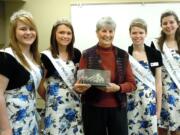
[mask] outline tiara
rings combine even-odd
[[[56,21],[53,25],[54,26],[58,25],[62,23],[72,23],[68,20],[70,19],[68,19],[64,17],[65,18],[62,18]]]
[[[13,13],[11,17],[10,18],[10,22],[12,22],[16,19],[20,17],[24,17],[31,18],[32,20],[33,17],[31,13],[24,10],[20,10],[18,11]]]

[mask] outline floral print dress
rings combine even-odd
[[[36,91],[35,84],[37,84],[37,87],[42,77],[42,70],[40,66],[33,63],[33,67],[31,67],[31,70],[27,70],[20,62],[17,57],[13,53],[11,48],[5,48],[7,49],[0,50],[0,63],[1,67],[0,70],[0,74],[4,75],[5,76],[9,79],[9,82],[4,94],[9,121],[10,125],[12,129],[12,134],[15,135],[38,135],[39,133],[37,118],[38,114],[36,108]],[[35,78],[32,73],[33,71],[35,75],[36,73],[36,78]]]
[[[36,102],[34,84],[32,77],[31,75],[29,82],[28,80],[27,84],[19,88],[11,90],[5,91],[5,97],[8,115],[9,116],[10,124],[12,128],[13,132],[13,135],[39,135],[37,119]]]
[[[82,123],[81,114],[81,110],[80,97],[75,96],[69,89],[65,82],[63,80],[59,75],[57,71],[55,71],[53,75],[46,79],[45,85],[46,93],[45,117],[44,121],[45,131],[44,135],[83,135]],[[76,72],[75,69],[74,62],[70,61],[65,64],[68,66],[72,69],[72,71]]]
[[[136,77],[135,76],[137,88],[134,92],[128,93],[128,134],[131,135],[157,135],[157,126],[156,107],[156,91],[150,88],[142,82]],[[149,64],[143,61],[139,61],[139,62],[143,67],[147,69],[147,72],[151,72],[149,68]]]
[[[174,82],[168,73],[164,66],[162,68],[163,86],[162,104],[161,116],[160,119],[159,123],[159,127],[169,129],[171,131],[173,131],[180,130],[180,90],[179,90]],[[175,50],[171,49],[170,52],[171,50],[172,55],[176,62],[180,64],[180,56]]]

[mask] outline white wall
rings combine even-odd
[[[97,43],[96,32],[95,33],[96,27],[96,23],[101,17],[106,16],[111,16],[115,21],[117,25],[114,42],[115,45],[125,50],[127,50],[128,46],[131,45],[131,41],[129,35],[129,25],[131,21],[135,18],[140,18],[144,19],[147,23],[148,27],[148,35],[146,39],[146,43],[149,44],[151,40],[159,36],[160,30],[160,17],[161,13],[168,9],[170,10],[174,10],[178,15],[180,18],[180,3],[148,3],[144,4],[142,3],[136,4],[100,4],[78,5],[72,5],[71,8],[71,17],[72,23],[74,27],[76,37],[75,46],[76,47],[80,49],[81,51],[90,47],[96,44]]]

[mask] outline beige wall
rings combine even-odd
[[[70,11],[71,4],[80,4],[99,3],[121,3],[126,2],[124,3],[133,2],[169,2],[173,2],[173,0],[148,0],[102,0],[26,0],[26,2],[25,3],[21,2],[10,2],[5,4],[6,22],[5,26],[6,26],[5,32],[6,30],[6,40],[4,41],[8,42],[8,35],[7,37],[8,29],[9,17],[12,13],[13,12],[19,9],[25,9],[31,12],[32,12],[33,15],[38,28],[39,34],[39,42],[40,50],[43,50],[49,46],[49,42],[50,32],[53,24],[56,20],[60,18],[65,17],[69,19],[71,18]],[[176,1],[180,1],[180,0],[176,0]]]
[[[6,25],[6,31],[8,34],[8,29],[9,17],[13,12],[19,9],[25,9],[31,12],[32,13],[38,28],[39,34],[39,42],[40,50],[43,50],[48,47],[49,43],[50,32],[53,24],[58,18],[65,17],[69,19],[70,17],[70,1],[68,0],[28,0],[24,3],[16,3],[10,2],[6,4],[6,15],[8,18]],[[8,43],[8,37],[6,34],[6,40]]]
[[[5,16],[4,6],[5,8],[5,6],[3,2],[0,2],[0,49],[2,47],[5,42],[5,18],[4,20]]]

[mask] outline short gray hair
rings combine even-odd
[[[113,30],[115,30],[116,26],[116,24],[112,18],[108,16],[107,17],[103,17],[97,22],[96,27],[96,31],[98,31],[102,28],[104,27],[108,27],[112,29]]]

